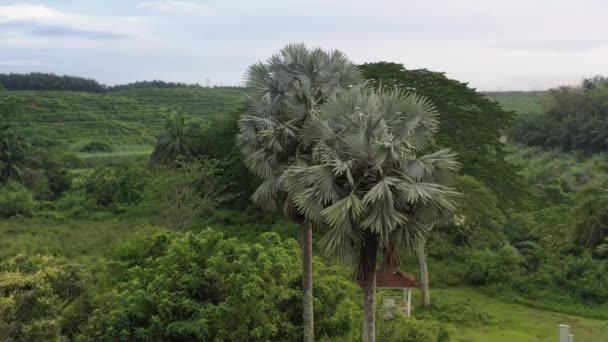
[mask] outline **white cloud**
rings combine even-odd
[[[197,15],[208,14],[210,10],[209,7],[202,4],[190,1],[172,0],[158,0],[154,1],[148,1],[140,3],[140,6],[145,9],[166,14],[187,15]]]
[[[62,13],[44,5],[18,4],[12,4],[14,5],[0,6],[0,21],[29,20],[60,20],[66,17]]]
[[[125,17],[103,16],[63,12],[45,5],[23,4],[15,4],[11,5],[0,6],[0,30],[5,31],[4,40],[24,39],[48,41],[48,39],[111,39],[124,38],[130,36],[135,36],[143,34],[142,27],[146,24],[146,20],[136,17]],[[7,34],[11,36],[6,38]]]

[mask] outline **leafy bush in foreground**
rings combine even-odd
[[[301,340],[301,302],[299,265],[301,258],[299,244],[294,240],[281,240],[276,234],[268,233],[262,235],[258,243],[246,244],[234,239],[227,239],[220,233],[209,229],[200,233],[179,235],[165,231],[156,231],[153,236],[142,234],[127,242],[117,250],[119,260],[129,268],[109,293],[101,295],[95,300],[93,312],[81,336],[85,340],[133,340],[172,341],[195,340],[238,341],[281,340],[290,341]],[[355,305],[350,301],[350,292],[356,288],[334,269],[321,265],[316,269],[323,274],[317,278],[317,315],[319,324],[315,326],[318,338],[332,340],[349,332],[354,324]]]
[[[40,255],[28,256],[20,254],[11,259],[0,268],[0,336],[3,341],[30,341],[59,340],[64,325],[62,314],[63,309],[82,294],[86,287],[87,277],[78,266],[68,263],[65,259]]]

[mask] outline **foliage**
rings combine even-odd
[[[154,80],[150,81],[141,81],[125,84],[108,87],[108,91],[118,91],[138,89],[148,89],[153,88],[158,89],[181,88],[201,88],[202,86],[198,84],[189,84],[177,82],[167,82],[160,80]]]
[[[301,340],[299,274],[292,269],[297,269],[300,262],[299,246],[295,240],[281,240],[277,235],[268,233],[261,236],[259,242],[251,245],[242,243],[235,239],[225,239],[220,233],[209,230],[196,234],[175,235],[157,232],[154,239],[146,237],[146,242],[129,243],[133,252],[122,252],[123,261],[137,260],[114,289],[96,300],[97,309],[93,312],[83,333],[85,339],[162,340],[167,341],[188,339],[213,340]],[[331,291],[322,290],[320,294],[326,293],[328,302],[324,305],[326,324],[318,326],[318,336],[330,338],[339,336],[352,325],[350,314],[353,308],[342,294],[350,286],[339,278],[329,277],[327,286],[320,278],[319,284],[321,289],[330,287]],[[142,251],[149,251],[146,256],[138,254]],[[158,247],[142,247],[147,244]]]
[[[309,50],[303,44],[292,44],[283,48],[280,53],[272,57],[267,64],[260,63],[252,65],[246,73],[247,87],[253,90],[245,99],[245,110],[239,121],[240,129],[238,140],[245,163],[252,173],[261,178],[263,182],[252,196],[252,200],[260,207],[270,210],[275,210],[281,207],[282,199],[279,183],[279,179],[287,166],[309,160],[311,150],[304,145],[302,130],[306,122],[315,114],[327,99],[349,87],[360,82],[360,76],[355,66],[345,55],[338,51],[324,51],[320,49]]]
[[[35,169],[35,165],[37,161],[31,153],[32,149],[30,145],[26,140],[25,137],[11,122],[17,115],[18,100],[14,97],[2,97],[0,100],[0,130],[0,185],[6,183],[10,180],[14,180],[24,182],[34,180],[38,175]]]
[[[189,121],[183,116],[179,115],[173,115],[167,120],[164,130],[159,137],[154,150],[150,157],[151,162],[158,164],[173,164],[179,156],[191,158],[196,154],[196,146],[197,134],[201,131],[197,129],[199,125],[195,122]]]
[[[522,270],[523,259],[517,250],[511,246],[505,245],[499,250],[495,252],[488,250],[478,251],[474,251],[467,263],[466,280],[473,285],[486,285],[492,283],[509,283],[518,278],[522,274]]]
[[[0,82],[6,89],[14,91],[30,90],[74,91],[99,92],[105,91],[105,87],[93,79],[88,79],[66,75],[60,76],[54,74],[34,72],[36,73],[18,74],[14,73],[6,74],[0,74]]]
[[[517,169],[505,160],[506,153],[500,139],[503,131],[509,127],[513,113],[505,111],[496,103],[461,82],[447,78],[443,73],[430,71],[425,69],[409,70],[399,63],[379,62],[377,63],[367,63],[360,66],[364,76],[376,87],[392,88],[396,87],[428,98],[435,106],[439,114],[439,129],[436,136],[436,144],[442,147],[449,148],[456,152],[463,166],[462,173],[476,178],[484,182],[501,199],[501,206],[516,205],[518,196],[523,194],[521,185],[517,178]]]
[[[129,164],[115,167],[100,167],[95,169],[88,175],[84,178],[83,187],[86,195],[95,200],[98,205],[106,207],[113,205],[128,204],[133,204],[138,202],[141,198],[147,176],[147,172],[139,165]]]
[[[145,205],[151,208],[159,217],[162,224],[171,230],[182,231],[186,230],[199,215],[216,208],[221,204],[231,199],[233,196],[225,191],[226,187],[221,181],[222,170],[217,160],[198,159],[193,161],[188,161],[179,157],[174,168],[165,167],[158,170],[145,190]]]
[[[407,246],[424,227],[444,218],[454,208],[449,198],[454,194],[446,184],[459,166],[450,151],[445,150],[424,154],[437,127],[437,114],[430,102],[424,98],[395,91],[373,92],[361,87],[355,87],[340,96],[331,98],[316,118],[309,123],[303,133],[304,142],[313,147],[312,165],[306,165],[303,161],[297,166],[289,167],[282,178],[285,188],[293,199],[297,208],[309,221],[326,223],[330,229],[320,242],[329,254],[343,257],[358,253],[363,244],[365,235],[373,235],[385,252],[395,246]],[[362,269],[357,269],[358,280],[362,275]]]
[[[59,340],[64,327],[63,310],[82,294],[86,290],[88,277],[79,266],[61,258],[41,255],[29,255],[19,254],[0,266],[0,337],[7,341],[30,341]]]
[[[456,330],[453,326],[430,321],[418,320],[412,317],[406,317],[402,315],[397,315],[396,319],[382,321],[378,328],[378,340],[383,341],[408,342],[455,342]]]
[[[540,115],[520,115],[514,124],[510,132],[511,138],[516,142],[528,145],[537,145],[552,148],[558,148],[564,151],[582,150],[588,153],[595,153],[608,150],[608,128],[604,119],[608,112],[608,80],[600,76],[594,78],[586,79],[576,86],[563,86],[551,89],[547,93],[547,99],[544,105],[544,112]]]
[[[449,224],[439,225],[436,230],[439,234],[449,237],[450,242],[457,245],[469,245],[477,247],[489,247],[494,243],[502,244],[504,241],[499,233],[505,221],[505,216],[500,207],[499,201],[494,193],[482,182],[468,175],[464,175],[456,178],[454,182],[455,189],[461,194],[456,203],[455,217],[454,221]],[[433,238],[438,234],[432,234]]]
[[[0,186],[0,218],[7,218],[18,215],[28,217],[32,217],[35,203],[31,192],[24,187],[16,183],[9,183],[3,186]]]
[[[576,199],[577,205],[575,213],[577,221],[575,232],[575,238],[578,243],[586,247],[594,248],[604,241],[608,236],[608,183],[601,186],[594,185],[585,187],[577,193]]]

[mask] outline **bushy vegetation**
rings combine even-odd
[[[67,333],[70,325],[65,322],[65,309],[88,289],[88,276],[81,268],[62,258],[42,255],[27,255],[19,254],[0,266],[0,336],[6,341],[35,341],[54,340]]]
[[[582,150],[588,153],[595,153],[608,150],[608,129],[605,118],[608,113],[608,79],[599,76],[590,79],[586,79],[577,86],[563,86],[549,90],[546,94],[542,113],[520,115],[510,131],[511,138],[516,142],[531,146],[535,145],[550,148],[558,148],[564,151]]]
[[[504,144],[500,140],[503,131],[508,128],[514,113],[503,110],[500,105],[470,87],[465,83],[447,78],[445,74],[424,69],[408,70],[401,64],[384,62],[361,64],[363,75],[376,87],[397,88],[424,96],[435,106],[439,114],[439,130],[436,136],[436,144],[441,147],[451,149],[458,154],[458,159],[462,164],[462,172],[484,182],[501,199],[501,206],[506,207],[517,204],[517,200],[524,190],[516,175],[517,169],[510,163],[505,160]]]

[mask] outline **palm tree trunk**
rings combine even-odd
[[[427,309],[431,307],[431,300],[429,286],[429,277],[427,261],[426,242],[426,238],[422,237],[418,242],[416,247],[420,266],[420,281],[421,299],[421,303],[422,307]]]
[[[310,342],[314,341],[314,322],[313,299],[313,276],[312,253],[312,224],[309,222],[305,222],[301,226],[303,236],[302,240],[303,260],[303,324],[304,336],[303,340],[306,342]]]
[[[376,238],[373,234],[367,233],[364,244],[361,249],[360,258],[358,267],[357,276],[360,281],[360,286],[362,287],[364,299],[363,301],[364,309],[363,342],[375,342],[376,338],[375,331],[375,312],[376,304],[375,300],[376,284],[376,262],[378,243]]]

